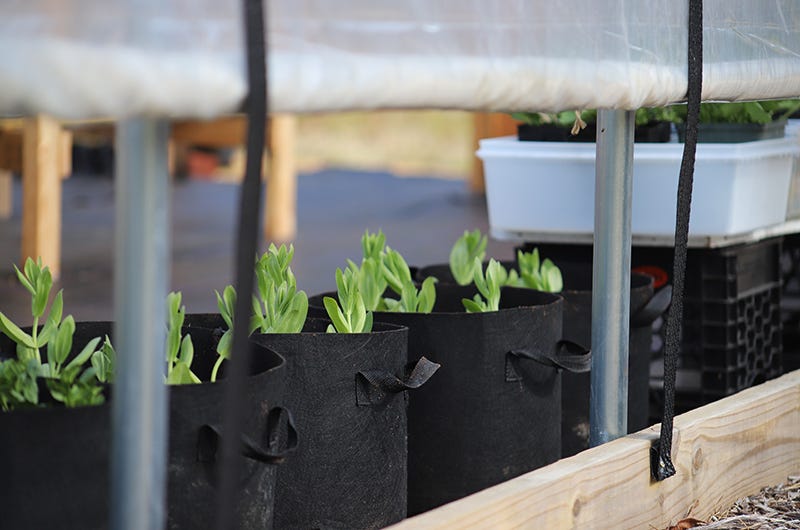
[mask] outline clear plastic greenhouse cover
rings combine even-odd
[[[634,108],[680,101],[686,92],[686,1],[676,0],[266,0],[269,9],[270,83],[272,110],[298,112],[378,108],[452,108],[498,110],[558,110],[576,108]],[[50,113],[63,118],[114,117],[136,114],[184,116],[210,116],[238,109],[246,92],[240,0],[2,0],[0,10],[0,114]],[[800,3],[796,0],[705,0],[704,99],[728,100],[800,96]]]

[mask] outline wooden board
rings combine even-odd
[[[441,529],[602,529],[663,529],[683,518],[692,507],[692,515],[701,519],[729,506],[737,499],[758,492],[763,486],[779,484],[789,475],[800,473],[800,370],[680,416],[675,421],[673,456],[678,474],[662,482],[651,482],[649,470],[650,446],[659,434],[655,427],[592,449],[391,527],[396,530]]]

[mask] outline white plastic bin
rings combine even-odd
[[[594,233],[595,143],[521,142],[512,137],[481,140],[477,154],[484,162],[490,229],[497,238],[515,238],[527,232]],[[795,137],[733,144],[698,144],[696,160],[689,235],[698,236],[734,235],[785,221],[793,159],[800,151],[800,146]],[[637,235],[672,236],[675,227],[677,187],[683,144],[666,143],[662,144],[635,144],[632,219],[632,232]]]

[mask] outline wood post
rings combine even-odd
[[[297,227],[297,167],[295,153],[297,126],[297,119],[295,115],[281,114],[272,116],[269,122],[269,171],[267,179],[266,205],[263,223],[264,236],[268,241],[287,242],[295,238]]]
[[[480,139],[516,134],[516,121],[512,119],[509,115],[501,113],[478,113],[474,115],[474,138],[473,143],[474,151],[478,149]],[[483,166],[481,160],[474,156],[473,163],[472,172],[469,179],[469,189],[474,193],[485,193],[485,188]]]
[[[60,273],[61,241],[61,216],[62,208],[61,179],[63,166],[59,154],[63,150],[62,130],[58,122],[50,117],[40,115],[35,117],[25,119],[23,130],[23,199],[21,264],[28,257],[35,259],[40,257],[45,265],[49,266],[54,278],[58,278]]]

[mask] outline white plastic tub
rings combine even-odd
[[[594,232],[595,143],[521,142],[512,137],[481,140],[477,154],[484,162],[490,229],[497,238],[517,238],[520,233],[534,232],[589,233]],[[800,151],[796,138],[787,138],[735,144],[698,144],[690,223],[690,236],[733,235],[781,223],[785,220],[793,159]],[[635,144],[632,214],[632,232],[637,235],[672,236],[675,226],[677,186],[683,143]]]

